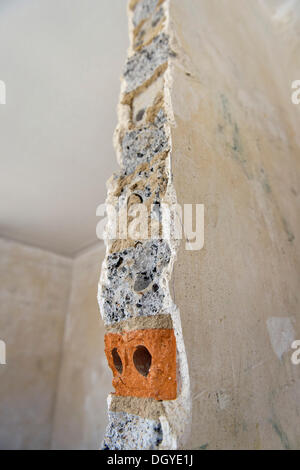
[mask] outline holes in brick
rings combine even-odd
[[[112,351],[113,362],[116,369],[119,373],[120,374],[122,374],[123,370],[123,368],[122,361],[117,350],[117,348],[114,348]]]
[[[152,359],[152,357],[148,350],[145,346],[137,346],[137,347],[133,355],[133,362],[137,370],[141,375],[146,376],[148,375],[150,370]]]

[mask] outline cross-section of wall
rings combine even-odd
[[[300,369],[291,362],[293,341],[300,338],[299,314],[300,270],[299,254],[300,108],[291,102],[292,82],[299,78],[299,9],[295,1],[204,0],[141,0],[129,2],[131,45],[123,76],[118,127],[115,140],[121,171],[110,179],[107,202],[121,213],[124,208],[143,203],[149,210],[149,219],[156,222],[158,233],[166,221],[161,210],[163,201],[205,205],[205,245],[201,251],[187,251],[184,242],[178,248],[175,243],[159,237],[136,241],[124,236],[109,241],[99,289],[99,301],[107,331],[106,354],[112,369],[116,393],[109,397],[110,422],[103,448],[170,448],[183,446],[202,449],[291,449],[300,447],[299,409]],[[157,362],[157,334],[174,331],[176,342],[176,398],[171,400],[173,391],[157,385]],[[189,377],[191,381],[192,431],[186,442],[190,414]],[[179,316],[179,310],[189,365],[188,373]],[[111,210],[107,232],[113,229],[113,210]],[[172,343],[167,343],[166,348],[172,357]],[[156,330],[150,340],[145,332]]]

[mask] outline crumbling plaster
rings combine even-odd
[[[107,253],[102,268],[99,290],[99,303],[102,316],[107,329],[106,350],[110,365],[114,373],[114,384],[119,393],[110,395],[108,400],[110,422],[102,449],[128,449],[140,445],[145,449],[177,448],[184,445],[189,428],[190,418],[188,370],[181,329],[179,312],[173,301],[168,287],[177,248],[175,241],[161,239],[163,226],[166,222],[160,208],[163,203],[176,201],[170,170],[170,156],[171,148],[170,127],[173,121],[172,106],[170,100],[168,71],[169,61],[174,55],[169,45],[168,24],[169,1],[161,2],[144,0],[129,5],[129,17],[131,44],[123,74],[119,110],[119,123],[115,133],[115,146],[121,170],[108,181],[108,202],[119,214],[133,203],[143,202],[149,211],[148,221],[156,223],[159,237],[148,240],[112,236],[112,214],[110,214],[106,230]],[[149,376],[143,379],[144,386],[133,392],[139,376],[126,364],[132,357],[125,356],[120,343],[112,344],[113,338],[127,338],[129,333],[135,341],[145,337],[149,331],[150,343],[146,343],[153,354]],[[155,336],[160,330],[165,315],[172,329],[165,329],[166,333],[174,330],[176,341],[176,355],[172,354],[171,336],[167,336],[170,350],[168,372],[159,364],[160,348],[164,348],[164,341],[154,342]],[[177,385],[174,393],[164,393],[159,387],[160,380],[171,380],[177,368]],[[149,420],[145,439],[140,444],[126,437],[124,427],[137,436],[143,433],[145,418]],[[148,401],[148,416],[140,416],[140,401],[150,396],[152,400]],[[151,417],[154,413],[159,418],[153,428]],[[126,401],[126,410],[122,410],[126,394],[132,398]],[[145,322],[144,318],[152,317],[151,328],[149,321]],[[160,439],[155,435],[157,428],[161,435]],[[131,330],[127,334],[129,319]],[[156,400],[165,397],[162,403]],[[124,222],[130,222],[130,215]],[[117,363],[113,364],[117,353]],[[148,40],[143,43],[145,34]]]

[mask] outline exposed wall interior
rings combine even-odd
[[[106,256],[102,269],[99,287],[99,303],[106,330],[105,351],[114,376],[113,381],[115,391],[108,399],[109,421],[102,449],[120,450],[129,449],[176,449],[185,445],[190,427],[190,401],[189,378],[179,312],[171,297],[169,283],[177,249],[177,241],[163,239],[164,226],[169,223],[162,210],[163,204],[177,201],[172,183],[171,166],[172,144],[170,130],[173,120],[172,106],[169,93],[170,89],[169,58],[173,56],[168,33],[169,2],[161,0],[130,1],[128,7],[131,43],[123,72],[119,110],[119,122],[115,135],[115,146],[121,170],[112,176],[108,184],[108,195],[107,202],[111,208],[107,225]],[[120,233],[125,226],[129,226],[138,209],[136,205],[142,203],[148,212],[144,236],[138,231],[124,235]],[[115,212],[120,217],[119,233],[113,234]],[[155,229],[150,234],[149,224]],[[135,360],[136,356],[140,357],[139,364]],[[144,351],[143,357],[138,351]]]
[[[300,367],[291,363],[292,342],[300,338],[299,294],[300,290],[300,132],[300,107],[291,102],[291,83],[300,76],[300,5],[296,0],[148,0],[128,0],[130,46],[123,72],[114,143],[119,169],[108,181],[109,216],[106,245],[98,244],[72,258],[0,238],[0,339],[6,343],[6,365],[0,364],[0,449],[224,449],[300,449]],[[16,227],[37,235],[43,247],[50,241],[52,248],[71,256],[94,239],[94,206],[88,203],[87,219],[78,216],[71,192],[67,204],[56,209],[66,190],[64,172],[57,172],[58,165],[49,157],[55,179],[46,181],[51,189],[42,194],[48,203],[59,173],[60,183],[49,220],[42,197],[38,202],[42,216],[32,209],[31,218],[10,219],[13,207],[20,212],[18,199],[2,199],[8,236],[16,232]],[[185,242],[162,237],[170,221],[162,209],[164,204],[205,204],[204,249],[188,251]],[[85,195],[98,197],[98,172],[92,162],[93,191],[89,191],[90,175],[82,171],[82,158],[95,133],[87,118],[85,136],[66,153],[64,145],[58,145],[70,168],[77,150],[76,174]],[[143,202],[152,230],[142,224],[135,232],[147,231],[146,237],[121,232],[134,221],[136,205]],[[17,142],[12,129],[4,134],[20,159],[27,153],[40,162],[40,152],[33,153],[19,142],[33,142],[20,123],[24,133]],[[15,183],[31,187],[29,203],[41,195],[43,183],[34,187],[20,170],[15,176]],[[114,124],[104,113],[103,121],[93,120],[98,137]],[[103,6],[93,0],[98,16],[92,15],[95,32],[104,16]],[[23,17],[14,7],[6,9],[13,23],[25,26]],[[86,41],[91,41],[98,55],[96,42],[86,20],[82,22]],[[81,98],[85,103],[85,92],[89,94],[90,112],[102,105],[82,87]],[[15,77],[20,62],[13,63],[5,48],[4,57],[12,67],[10,74]],[[70,225],[65,216],[67,207],[75,236],[71,244],[69,239]],[[32,3],[25,13],[41,14],[49,28],[48,21]],[[114,236],[114,212],[120,216],[119,232]],[[81,127],[82,115],[76,117],[71,106],[64,106]],[[81,19],[82,2],[78,0],[74,18]],[[75,133],[69,119],[63,119],[71,136]],[[54,110],[46,116],[59,127]],[[108,78],[114,71],[106,64],[102,66]],[[66,26],[60,17],[59,28],[64,38]],[[29,99],[23,103],[24,113],[33,106]],[[91,81],[101,88],[91,66]],[[114,19],[110,1],[105,1],[107,11]],[[36,106],[44,114],[45,105],[37,99]],[[106,170],[115,168],[111,158],[107,160]],[[99,89],[109,105],[111,95]],[[92,147],[91,151],[98,165],[103,165]],[[50,156],[62,157],[46,145]],[[64,230],[57,230],[56,221],[63,221]],[[34,36],[23,34],[37,47]],[[73,97],[77,92],[77,82],[72,83]],[[102,34],[112,30],[108,21]],[[79,202],[84,200],[72,185]],[[117,28],[120,40],[124,31]]]

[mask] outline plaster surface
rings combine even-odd
[[[67,310],[71,279],[72,260],[38,249],[25,246],[21,244],[0,239],[0,339],[6,343],[6,365],[0,365],[0,449],[49,449],[51,440],[52,425],[63,341],[65,320]]]
[[[171,27],[174,34],[172,47],[177,54],[172,71],[173,86],[171,95],[176,124],[172,131],[172,170],[178,203],[205,203],[205,246],[200,252],[186,252],[183,244],[174,265],[172,295],[181,312],[183,332],[188,357],[192,394],[192,431],[186,448],[211,449],[300,449],[300,368],[291,363],[292,350],[287,343],[300,336],[299,295],[300,290],[299,225],[300,179],[300,108],[291,103],[291,84],[298,76],[300,68],[299,43],[299,7],[294,3],[292,13],[286,2],[233,0],[229,2],[222,0],[172,0],[170,4]]]
[[[104,328],[100,320],[96,294],[101,261],[104,256],[104,247],[101,243],[72,260],[43,250],[0,239],[0,339],[6,343],[6,365],[0,365],[0,449],[99,449],[107,423],[106,396],[111,389],[111,373],[107,367],[104,349]]]

